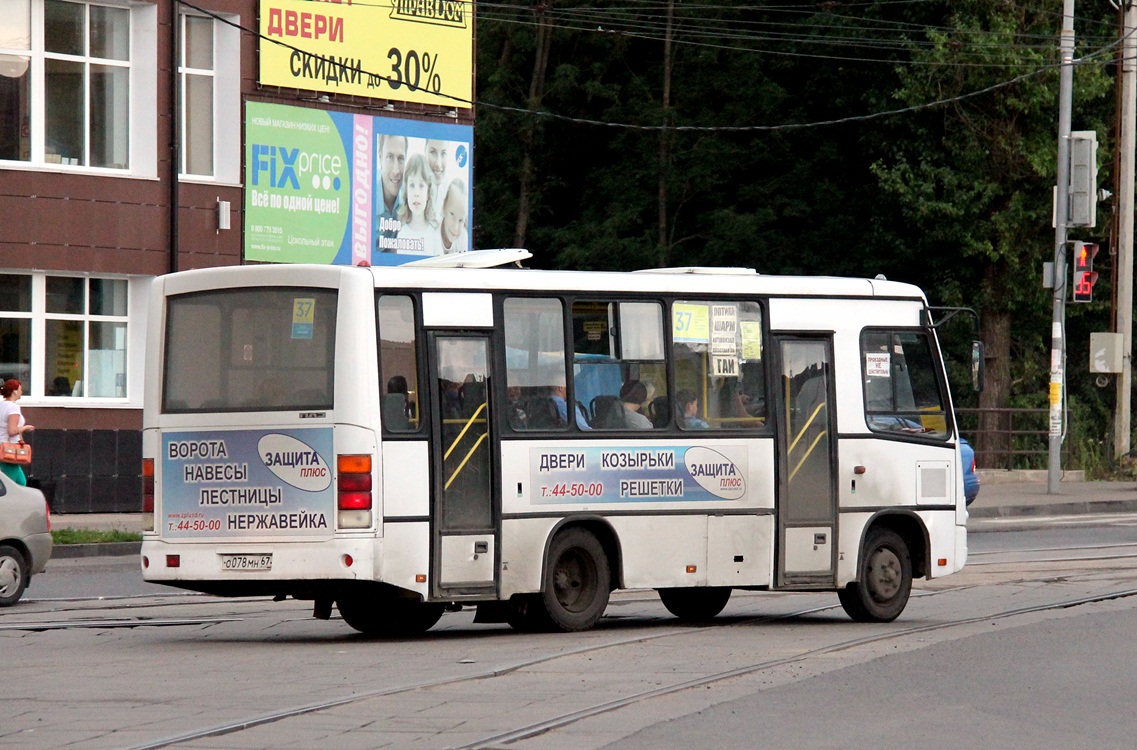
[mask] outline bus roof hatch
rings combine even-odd
[[[489,268],[517,263],[532,257],[532,253],[525,248],[509,248],[505,249],[485,249],[453,254],[430,257],[403,264],[407,267],[424,268]]]
[[[716,267],[689,266],[685,267],[649,268],[636,270],[636,273],[677,274],[735,275],[758,275],[756,269],[741,267]]]

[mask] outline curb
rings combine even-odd
[[[1123,500],[1076,501],[1030,505],[1013,505],[982,508],[968,508],[969,517],[979,519],[1006,518],[1016,518],[1063,515],[1093,515],[1137,512],[1137,499]]]
[[[59,544],[53,545],[51,558],[55,559],[72,558],[83,558],[105,556],[123,556],[140,555],[141,542],[121,542],[119,543],[70,544]]]

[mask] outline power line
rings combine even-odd
[[[806,123],[792,123],[777,125],[725,125],[705,126],[665,124],[647,125],[606,121],[569,116],[542,110],[498,104],[479,99],[471,100],[439,92],[430,93],[459,104],[583,125],[643,131],[712,132],[777,132],[868,121],[920,111],[963,101],[990,93],[1060,68],[1062,63],[1040,65],[1027,72],[974,91],[955,96],[886,111]],[[244,26],[210,10],[199,7],[188,0],[176,0],[179,4],[213,18],[257,39],[270,42],[302,54],[313,54],[308,51]],[[1075,64],[1099,64],[1096,59],[1119,45],[1121,41],[1116,39],[1110,44],[1079,59]],[[362,70],[360,72],[390,83],[397,81],[384,75]],[[1110,59],[1109,64],[1116,62]]]

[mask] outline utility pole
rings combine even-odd
[[[1137,29],[1137,13],[1131,0],[1127,0],[1123,7],[1121,71],[1121,102],[1117,191],[1118,220],[1116,243],[1117,278],[1115,331],[1120,334],[1122,351],[1122,371],[1117,377],[1113,442],[1115,459],[1120,459],[1130,453],[1131,443],[1132,317],[1134,260],[1133,253],[1135,137],[1137,131],[1137,42],[1133,37]]]
[[[1055,236],[1052,333],[1049,398],[1048,494],[1058,494],[1061,472],[1061,451],[1064,429],[1064,324],[1067,283],[1066,247],[1069,216],[1070,144],[1073,76],[1074,31],[1074,0],[1064,0],[1060,47],[1061,67],[1060,72],[1059,113]]]

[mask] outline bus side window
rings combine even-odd
[[[680,429],[765,429],[767,406],[761,308],[755,301],[679,300],[672,304],[673,354],[676,377],[676,393],[684,393],[682,409],[677,404],[675,418]]]
[[[663,308],[658,302],[606,301],[577,300],[573,303],[572,312],[574,348],[574,388],[576,400],[588,407],[590,426],[595,429],[653,429],[670,425],[669,414],[654,415],[651,409],[653,402],[666,403],[669,391],[663,330]],[[637,381],[643,388],[630,391],[624,389]],[[636,396],[630,401],[625,398],[630,392]]]
[[[564,431],[570,423],[569,394],[567,385],[563,302],[559,299],[545,298],[508,298],[503,303],[506,359],[507,422],[512,429],[518,431],[549,430]],[[579,428],[588,429],[587,423],[578,424]]]
[[[928,336],[920,331],[866,331],[861,334],[861,345],[866,423],[871,431],[946,439],[948,435],[947,419],[940,379]]]
[[[377,299],[379,346],[379,364],[384,392],[381,396],[381,420],[386,431],[401,433],[416,432],[420,429],[419,413],[420,375],[418,370],[414,307],[413,301],[409,296],[397,295],[380,295]]]

